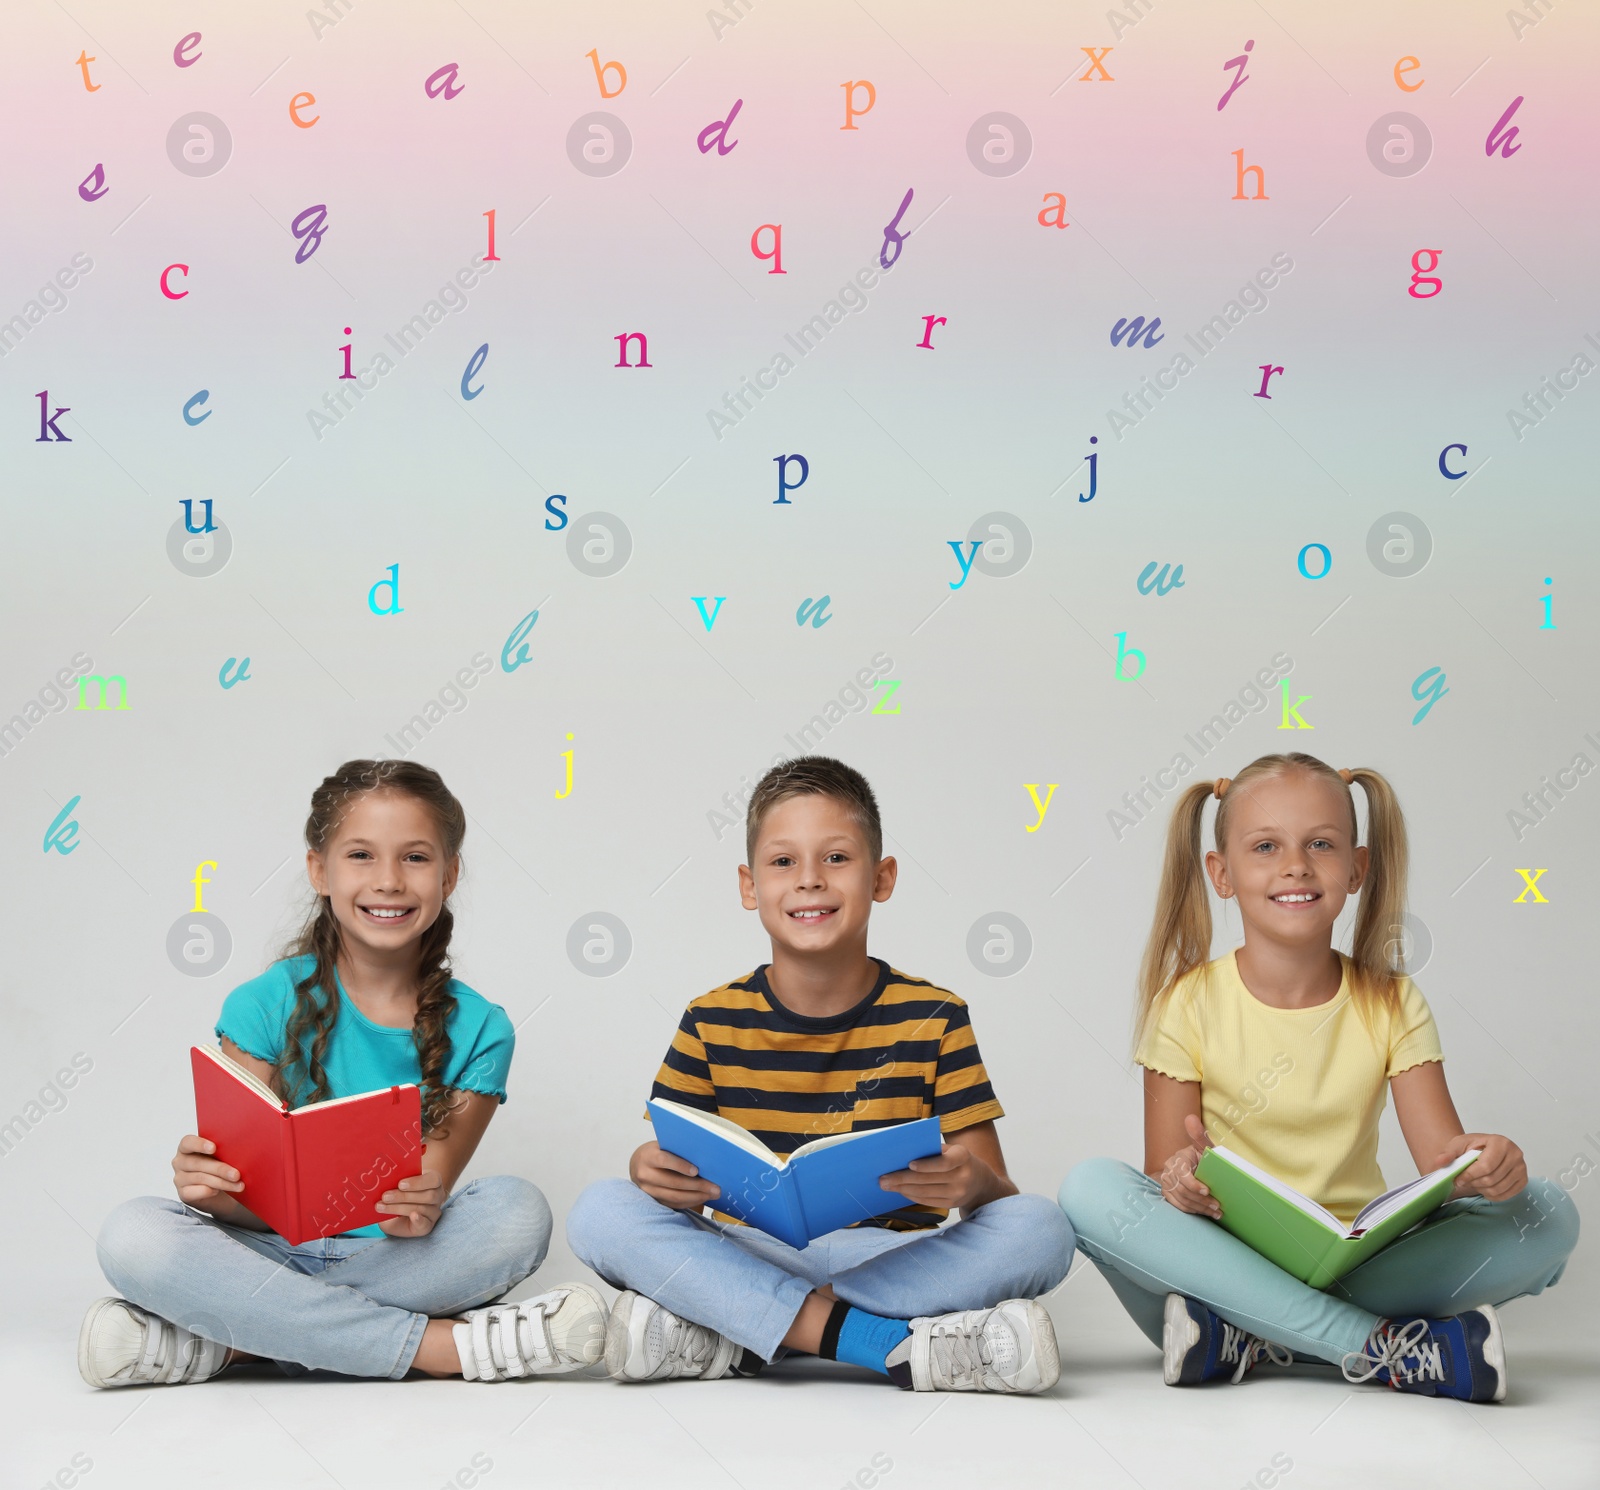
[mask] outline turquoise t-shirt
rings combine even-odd
[[[411,1029],[378,1025],[360,1012],[338,979],[340,1004],[323,1063],[333,1097],[353,1095],[398,1084],[421,1083],[421,1069]],[[446,1024],[452,1050],[444,1071],[444,1086],[506,1099],[505,1083],[515,1045],[515,1031],[505,1011],[456,979],[448,985],[457,1002]],[[310,973],[315,959],[306,956],[281,960],[259,976],[235,988],[226,998],[214,1032],[264,1062],[277,1061],[295,1003],[295,983]],[[383,1236],[375,1224],[339,1234],[353,1236]]]

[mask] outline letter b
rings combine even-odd
[[[1140,650],[1127,647],[1126,641],[1127,632],[1115,633],[1119,645],[1115,662],[1115,676],[1118,681],[1137,681],[1142,675],[1146,666],[1146,657]],[[1124,671],[1124,661],[1130,657],[1138,659],[1138,670],[1130,673]]]
[[[627,78],[626,70],[620,62],[614,61],[600,62],[597,48],[585,54],[592,62],[602,98],[609,99],[617,96],[625,89]],[[613,90],[607,87],[606,74],[613,69],[618,73],[617,85]]]

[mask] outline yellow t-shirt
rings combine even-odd
[[[1212,1139],[1294,1187],[1348,1224],[1365,1204],[1387,1188],[1377,1162],[1378,1131],[1390,1077],[1418,1064],[1443,1059],[1434,1020],[1422,995],[1408,977],[1400,979],[1397,1007],[1373,1011],[1371,1031],[1352,1002],[1349,960],[1341,954],[1344,975],[1334,1000],[1307,1009],[1279,1009],[1260,1002],[1244,985],[1233,952],[1188,975],[1176,985],[1145,1032],[1135,1057],[1136,1063],[1177,1080],[1201,1082],[1203,1120]]]

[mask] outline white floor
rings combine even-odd
[[[1050,1302],[1064,1356],[1061,1383],[1042,1399],[905,1394],[869,1373],[811,1360],[784,1361],[756,1380],[624,1387],[589,1376],[490,1386],[414,1378],[397,1384],[319,1377],[291,1381],[269,1367],[236,1370],[201,1387],[93,1391],[78,1379],[73,1352],[84,1300],[30,1309],[0,1347],[0,1484],[10,1490],[81,1484],[92,1490],[184,1486],[425,1490],[542,1486],[772,1490],[920,1490],[927,1486],[1216,1487],[1446,1486],[1450,1490],[1593,1490],[1600,1485],[1600,1373],[1592,1319],[1559,1289],[1504,1311],[1512,1376],[1509,1402],[1484,1408],[1402,1396],[1380,1388],[1349,1389],[1332,1369],[1262,1367],[1244,1383],[1176,1391],[1162,1386],[1157,1353],[1134,1331],[1099,1278],[1081,1263]]]

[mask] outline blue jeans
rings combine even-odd
[[[580,1195],[567,1220],[567,1236],[574,1253],[613,1287],[638,1291],[681,1317],[709,1327],[771,1362],[806,1298],[814,1290],[830,1284],[839,1299],[878,1316],[907,1319],[991,1306],[1011,1297],[1036,1297],[1054,1288],[1067,1274],[1074,1249],[1073,1229],[1058,1208],[1042,1197],[1021,1194],[992,1201],[960,1220],[936,1229],[899,1232],[868,1226],[836,1230],[797,1250],[756,1229],[665,1207],[628,1180],[608,1179],[593,1183]]]
[[[1550,1287],[1559,1279],[1580,1231],[1577,1208],[1559,1185],[1538,1177],[1510,1201],[1492,1203],[1475,1196],[1452,1201],[1325,1291],[1309,1288],[1208,1218],[1181,1212],[1163,1199],[1158,1182],[1123,1162],[1095,1157],[1076,1166],[1062,1183],[1059,1203],[1072,1221],[1082,1245],[1140,1329],[1157,1345],[1161,1345],[1164,1297],[1172,1291],[1202,1302],[1228,1322],[1295,1352],[1338,1365],[1346,1352],[1359,1352],[1380,1318],[1447,1317],[1484,1303],[1497,1305]]]
[[[551,1212],[541,1192],[524,1178],[500,1176],[476,1179],[450,1195],[432,1232],[420,1238],[330,1237],[293,1246],[276,1233],[226,1225],[174,1198],[142,1197],[123,1202],[106,1217],[96,1245],[104,1276],[125,1299],[206,1338],[276,1362],[288,1375],[321,1369],[352,1376],[400,1379],[408,1372],[430,1317],[447,1317],[498,1298],[536,1270],[545,1256],[552,1227]]]

